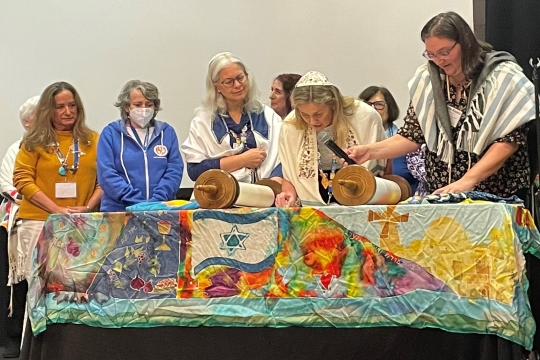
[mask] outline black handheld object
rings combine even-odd
[[[348,156],[328,135],[327,133],[321,132],[318,136],[319,140],[325,144],[338,158],[343,158],[347,164],[351,165],[356,164],[356,162],[350,158]]]

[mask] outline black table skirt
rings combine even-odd
[[[525,350],[517,344],[492,335],[450,333],[437,329],[414,329],[405,327],[360,329],[308,328],[293,327],[285,328],[272,328],[176,327],[104,329],[72,324],[56,324],[48,327],[45,332],[35,337],[27,330],[20,359],[43,360],[74,359],[78,360],[93,359],[231,359],[346,359],[387,360],[391,359],[484,360],[521,360],[525,358]]]
[[[7,320],[10,292],[10,287],[7,286],[9,267],[8,261],[7,242],[8,241],[7,232],[4,227],[0,227],[0,346],[4,346],[6,344],[7,334]]]

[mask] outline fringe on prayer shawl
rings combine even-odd
[[[478,141],[478,132],[483,119],[484,119],[486,99],[485,94],[489,85],[491,89],[488,94],[488,99],[489,103],[492,103],[496,93],[498,92],[499,88],[496,80],[495,71],[493,71],[486,79],[472,99],[468,104],[467,115],[463,125],[459,131],[456,146],[460,149],[469,152],[474,152],[475,145]]]
[[[26,252],[23,245],[20,240],[19,233],[20,220],[12,224],[8,237],[8,255],[9,263],[8,282],[8,286],[18,283],[25,279],[25,265],[27,257]]]
[[[439,133],[436,150],[437,150],[437,155],[441,160],[450,165],[454,163],[454,156],[455,150],[454,145],[447,136],[445,132],[441,131]]]
[[[11,317],[13,313],[13,292],[14,290],[13,285],[18,283],[25,279],[24,270],[27,256],[21,252],[18,233],[18,227],[14,226],[11,231],[8,237],[8,250],[9,264],[8,281],[7,286],[11,287],[10,300],[8,310],[9,310],[8,317]]]
[[[9,270],[8,279],[8,286],[11,286],[20,282],[25,279],[24,269],[26,260],[26,256],[18,255],[16,259],[14,258],[10,258]]]

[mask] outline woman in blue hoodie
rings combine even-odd
[[[179,188],[183,172],[183,162],[179,151],[178,140],[174,129],[166,123],[155,119],[157,112],[161,109],[158,89],[155,85],[137,80],[131,80],[124,86],[115,104],[120,110],[122,118],[107,125],[101,133],[98,145],[98,181],[103,191],[100,210],[104,212],[123,211],[128,206],[143,202],[163,201],[173,200]]]

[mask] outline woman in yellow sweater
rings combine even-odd
[[[55,213],[66,214],[88,212],[98,207],[102,192],[97,184],[96,161],[96,153],[98,134],[86,127],[84,107],[77,92],[73,86],[64,82],[57,82],[47,87],[41,96],[36,112],[34,125],[25,136],[16,159],[13,175],[14,185],[23,197],[18,216],[21,221],[19,232],[20,243],[25,245],[25,252],[19,262],[24,268],[25,278],[30,278],[32,266],[32,252],[35,247],[44,222],[49,215]]]

